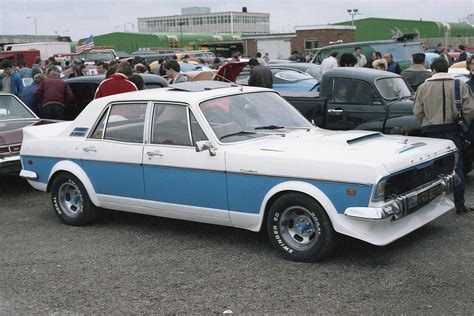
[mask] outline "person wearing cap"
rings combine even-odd
[[[273,78],[271,70],[267,66],[260,65],[259,61],[255,58],[252,58],[248,61],[251,68],[250,75],[248,82],[248,86],[254,86],[268,88],[273,88]]]
[[[401,72],[401,76],[403,76],[414,91],[416,91],[421,84],[427,79],[431,77],[432,74],[430,70],[429,70],[424,67],[425,57],[425,53],[416,53],[412,55],[413,65],[406,69]]]

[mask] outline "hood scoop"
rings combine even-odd
[[[424,146],[427,144],[423,142],[420,142],[409,144],[406,142],[403,143],[407,144],[407,145],[398,150],[397,153],[399,154],[413,149]]]
[[[383,135],[379,132],[372,132],[374,133],[369,133],[364,135],[353,138],[346,141],[348,145],[350,145],[363,141],[370,139],[381,137]]]

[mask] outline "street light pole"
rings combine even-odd
[[[354,25],[354,14],[355,16],[358,12],[358,9],[354,8],[355,9],[347,9],[347,12],[351,15],[352,25],[353,27]]]
[[[39,35],[37,33],[37,28],[36,17],[29,16],[25,17],[28,19],[32,19],[34,20],[35,36]]]
[[[178,24],[180,28],[180,41],[179,46],[182,47],[184,46],[182,46],[183,44],[183,39],[182,26],[186,23],[182,22],[178,22]]]

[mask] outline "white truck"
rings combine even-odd
[[[39,42],[37,43],[30,43],[14,44],[10,44],[4,45],[4,51],[20,51],[32,49],[36,49],[40,51],[40,56],[43,61],[47,59],[55,54],[67,54],[71,53],[71,44],[68,42]]]

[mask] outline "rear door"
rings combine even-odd
[[[81,146],[81,165],[89,177],[99,198],[118,201],[118,198],[145,199],[142,169],[142,160],[144,136],[144,125],[147,102],[125,102],[110,105],[104,113],[93,131]]]

